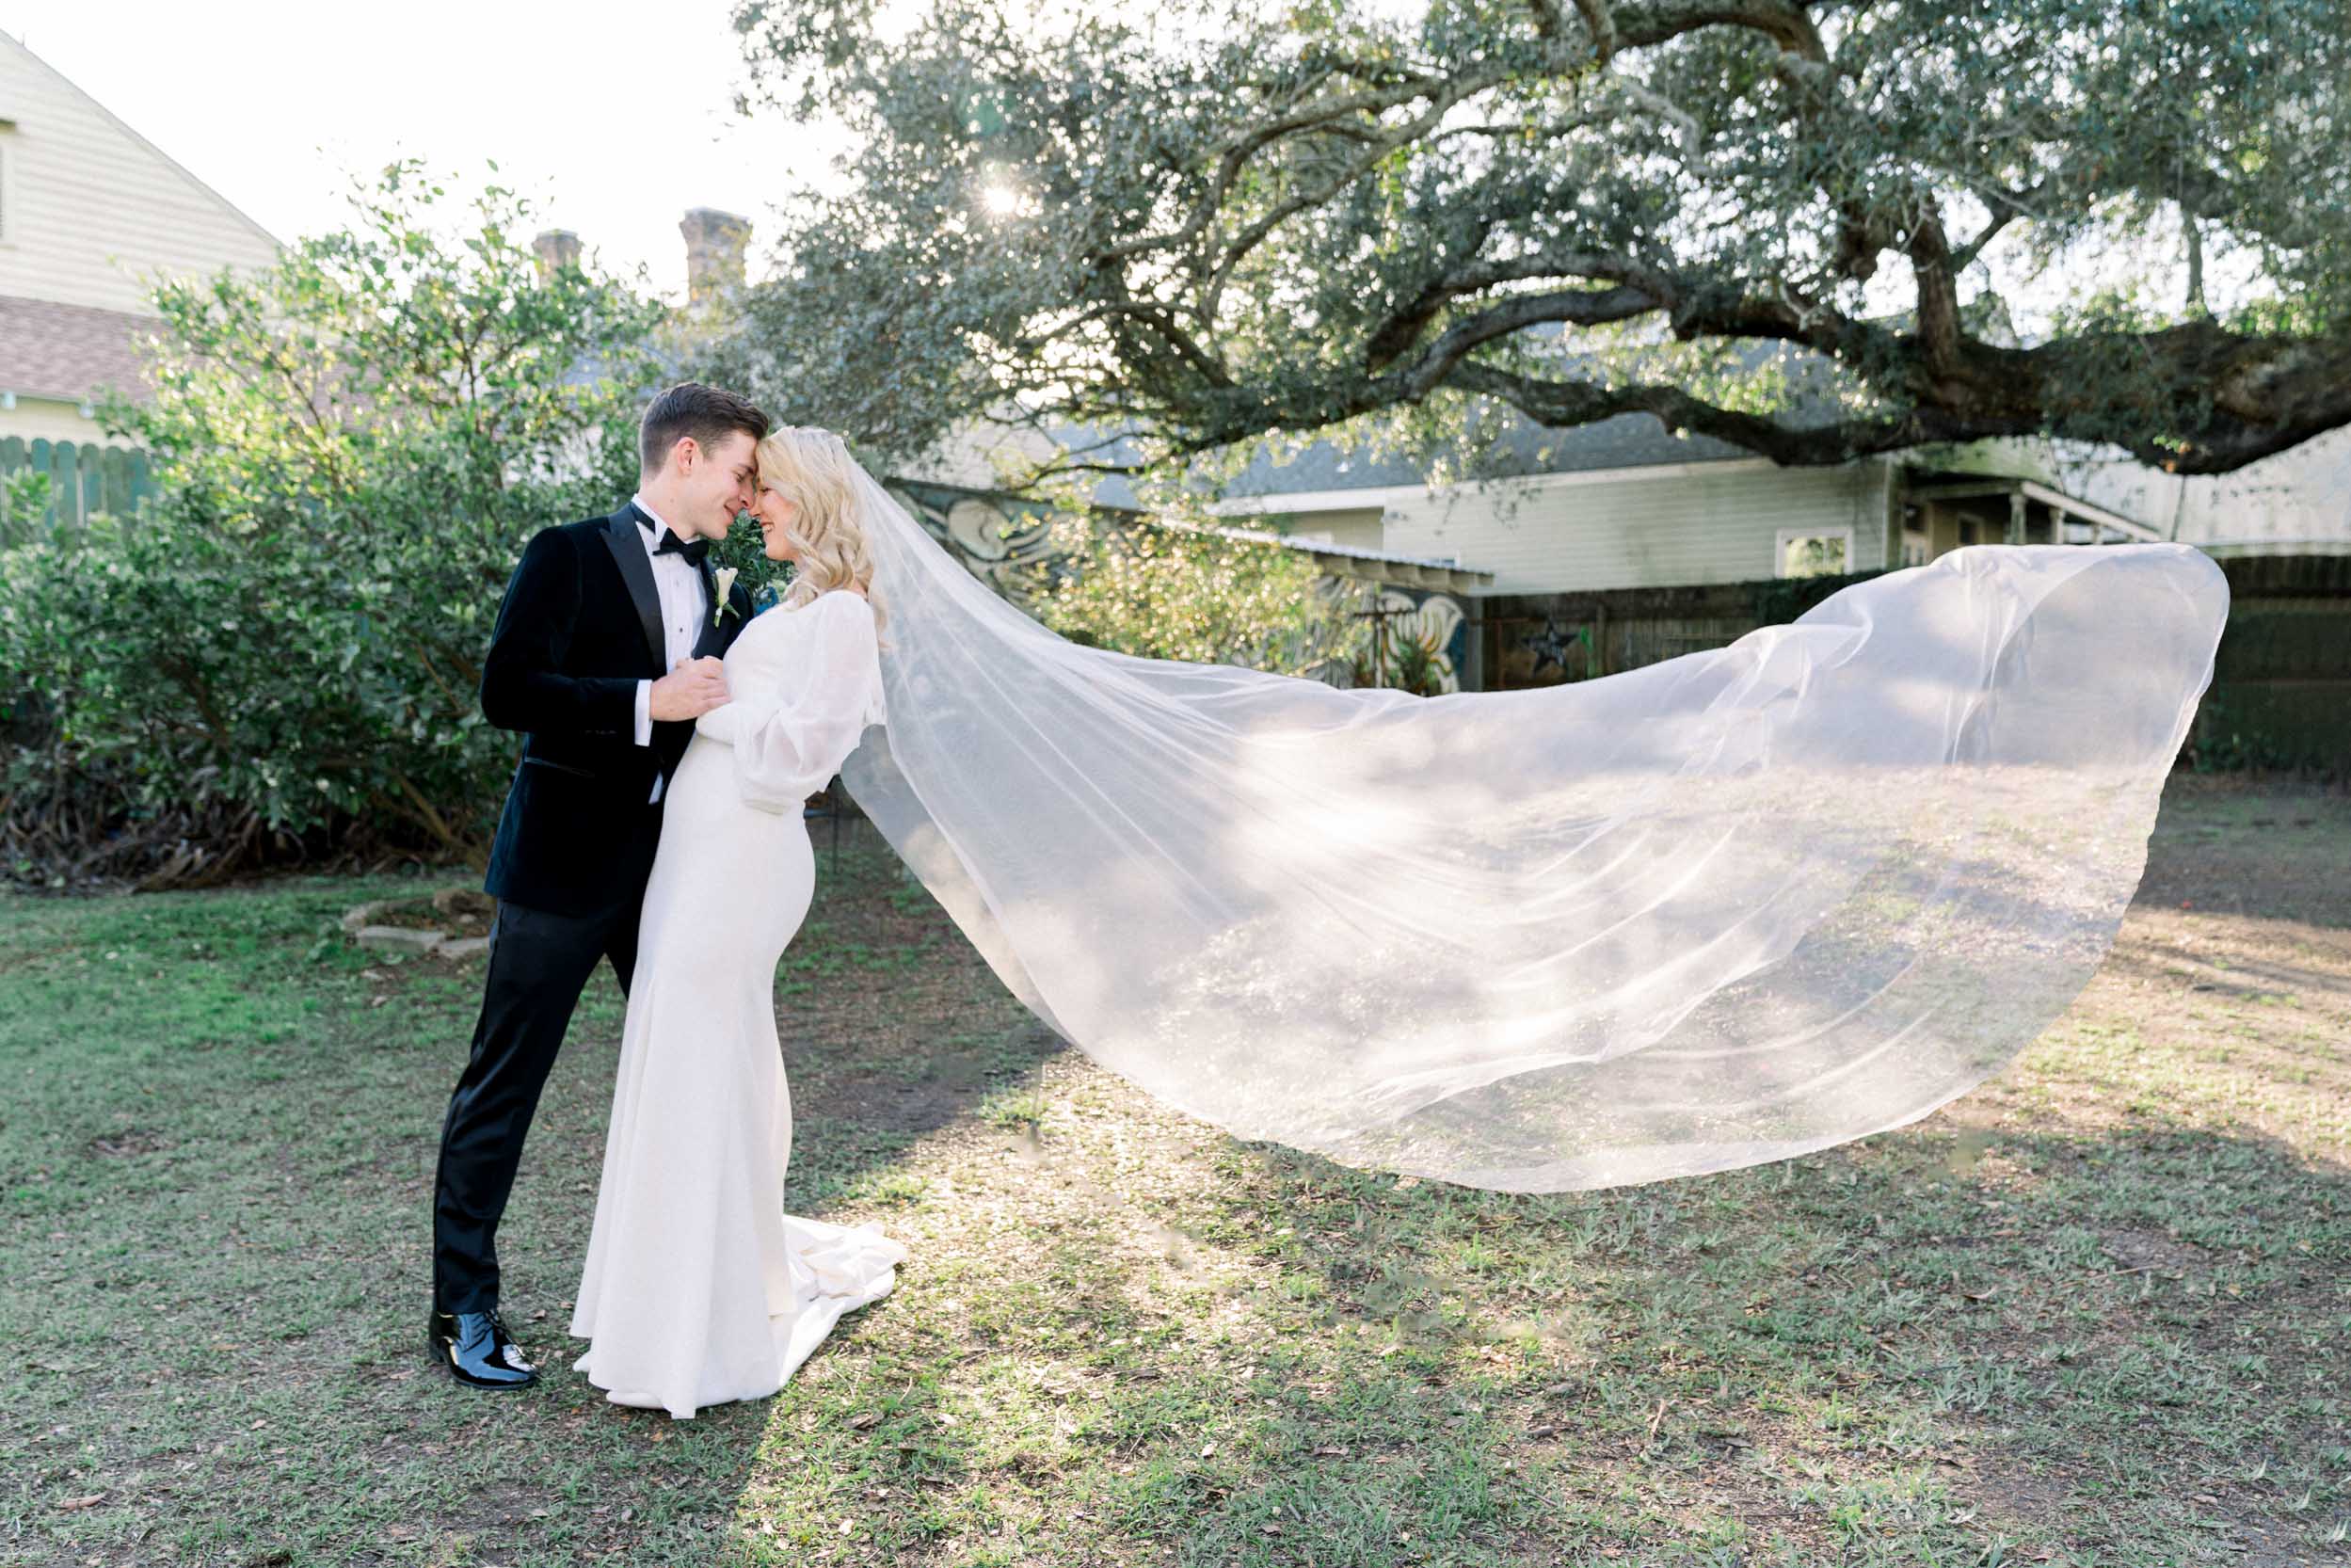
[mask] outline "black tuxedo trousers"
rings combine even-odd
[[[611,517],[546,530],[532,539],[505,592],[484,666],[482,707],[491,724],[523,732],[522,755],[504,809],[484,886],[498,899],[482,1004],[468,1057],[445,1114],[434,1194],[434,1303],[441,1312],[489,1310],[500,1299],[495,1234],[510,1194],[528,1128],[582,992],[600,961],[610,961],[625,996],[632,975],[640,908],[661,828],[662,806],[649,800],[656,778],[667,779],[693,735],[691,723],[656,723],[650,746],[633,744],[636,683],[666,673],[661,607],[634,504]],[[750,616],[749,594],[737,587],[725,613],[704,627],[696,654],[721,655]]]
[[[437,1173],[434,1218],[436,1308],[447,1312],[487,1310],[498,1304],[500,1276],[494,1237],[510,1194],[527,1132],[579,998],[600,961],[609,960],[625,996],[632,977],[642,895],[659,829],[660,807],[645,808],[646,824],[619,858],[633,873],[629,893],[605,909],[560,914],[501,901],[492,932],[483,1001],[465,1068],[448,1104]]]

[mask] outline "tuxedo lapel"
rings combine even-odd
[[[667,663],[660,595],[640,532],[636,507],[631,504],[613,516],[604,531],[604,541],[614,557],[634,604],[655,668],[666,672]]]

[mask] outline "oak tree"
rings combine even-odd
[[[1355,0],[1199,0],[1041,10],[996,0],[931,0],[912,14],[868,0],[741,0],[736,20],[766,105],[840,119],[853,135],[837,189],[792,206],[776,280],[752,293],[725,366],[780,406],[907,451],[983,410],[1142,439],[1063,455],[1059,468],[1134,470],[1280,433],[1381,430],[1434,445],[1497,409],[1564,428],[1637,411],[1792,464],[1823,464],[1927,443],[2035,435],[2109,444],[2183,474],[2227,472],[2351,421],[2351,0],[1428,0],[1414,8]]]

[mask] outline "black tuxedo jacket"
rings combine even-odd
[[[653,722],[650,746],[633,744],[637,682],[667,674],[662,612],[639,509],[632,503],[614,515],[544,529],[530,540],[504,593],[483,669],[479,698],[488,722],[526,737],[491,850],[484,888],[499,900],[558,914],[595,914],[641,894],[661,806],[648,803],[656,776],[668,777],[694,734],[691,721]],[[695,656],[723,655],[753,614],[749,592],[736,585],[715,625],[705,617]],[[707,562],[702,568],[706,601],[715,602],[714,578]]]

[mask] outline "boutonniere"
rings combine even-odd
[[[717,602],[713,612],[712,624],[717,627],[724,615],[731,609],[729,599],[732,587],[739,574],[738,568],[728,567],[719,567],[714,569],[715,596]]]

